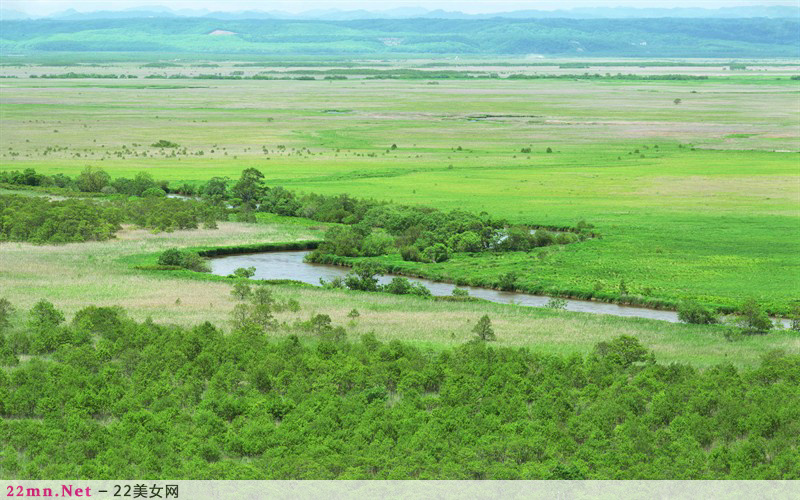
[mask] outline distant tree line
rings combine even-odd
[[[576,79],[583,80],[588,79],[592,80],[597,79],[608,79],[638,81],[689,81],[708,80],[708,76],[702,75],[678,74],[658,74],[652,75],[626,74],[618,73],[614,75],[610,73],[603,74],[597,73],[591,74],[587,72],[582,74],[513,74],[506,77],[509,79]]]

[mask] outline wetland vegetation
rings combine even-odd
[[[444,42],[416,38],[384,57],[267,56],[196,51],[138,54],[96,50],[108,32],[88,43],[71,22],[2,23],[13,36],[0,50],[0,214],[0,475],[11,478],[358,479],[799,479],[800,361],[800,138],[797,133],[800,62],[793,59],[731,59],[734,49],[777,56],[795,47],[791,22],[764,22],[766,32],[776,32],[771,48],[754,40],[704,46],[723,60],[656,60],[667,38],[655,38],[648,59],[527,59],[509,55],[470,59],[463,54],[495,54],[494,42],[515,48],[515,34],[463,44],[461,57],[398,58],[399,50]],[[316,287],[238,266],[216,274],[207,272],[209,257],[274,250],[312,251],[309,261],[349,266],[351,273]],[[444,282],[555,297],[541,308],[488,302],[456,291],[444,299],[403,277],[381,281],[376,276],[386,272]],[[664,308],[681,317],[681,323],[568,311],[562,297]],[[259,50],[284,44],[256,32],[220,42]],[[65,30],[62,39],[93,50],[84,54],[45,52],[55,28]],[[159,35],[160,51],[198,45],[198,35]],[[350,42],[356,53],[386,55],[384,43]],[[583,44],[593,43],[586,22],[572,25]],[[326,23],[326,27],[361,29],[355,22]],[[249,22],[229,23],[231,31],[255,29]],[[769,314],[790,319],[774,329]],[[136,32],[140,21],[118,21]],[[304,42],[304,50],[332,41]],[[489,30],[494,20],[471,24]]]

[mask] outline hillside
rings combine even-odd
[[[797,41],[800,30],[800,20],[756,18],[742,19],[462,19],[399,19],[338,21],[256,20],[224,20],[204,18],[151,18],[145,19],[39,20],[12,20],[0,22],[0,54],[7,55],[41,52],[149,52],[290,55],[415,55],[428,54],[573,56],[592,57],[799,57],[800,51]]]

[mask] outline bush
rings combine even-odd
[[[422,256],[419,250],[416,246],[405,246],[400,249],[400,253],[403,260],[408,261],[418,262],[422,261]]]
[[[412,290],[412,284],[407,278],[403,277],[394,277],[390,283],[382,287],[382,290],[386,292],[399,295],[410,294]]]
[[[595,348],[595,353],[613,364],[623,367],[628,367],[635,362],[646,361],[648,352],[635,337],[622,335],[609,342],[602,342],[597,344]]]
[[[362,252],[364,256],[378,256],[387,254],[394,247],[395,239],[384,230],[379,229],[371,232],[364,240],[362,244]]]
[[[10,325],[10,318],[14,311],[14,307],[12,305],[8,300],[4,298],[0,298],[0,332],[1,332]]]
[[[678,317],[680,321],[692,324],[715,324],[719,322],[719,318],[714,311],[694,301],[686,301],[678,308]]]
[[[383,271],[380,265],[374,262],[359,262],[354,266],[352,271],[345,278],[345,284],[350,290],[373,291],[378,291],[378,279],[374,276]]]
[[[517,272],[511,271],[502,275],[501,274],[498,284],[500,289],[504,291],[512,291],[516,290]]]
[[[423,252],[424,257],[428,262],[437,263],[443,262],[449,260],[449,250],[443,243],[437,243],[426,248]]]
[[[238,268],[228,277],[238,278],[242,278],[247,279],[252,278],[255,274],[256,268],[252,266],[245,268]]]
[[[182,251],[175,248],[171,248],[164,251],[159,257],[158,264],[164,266],[175,266],[199,272],[210,272],[210,267],[207,261],[194,252]]]
[[[231,295],[238,300],[246,300],[251,295],[252,291],[249,284],[245,282],[236,282],[231,291]]]
[[[754,299],[750,299],[743,304],[736,312],[738,317],[736,323],[743,333],[747,335],[760,334],[766,334],[772,329],[774,325],[761,305]]]
[[[545,306],[546,308],[560,310],[565,310],[567,306],[567,302],[564,298],[551,297]]]
[[[177,143],[163,139],[151,144],[151,147],[162,148],[176,148],[181,147]]]
[[[156,187],[152,187],[147,189],[142,192],[141,196],[145,198],[157,198],[166,196],[166,192],[160,188]]]
[[[42,299],[33,306],[29,313],[31,326],[38,329],[47,329],[56,327],[64,322],[65,318],[62,312],[56,309],[52,303],[46,300]]]
[[[181,251],[176,248],[171,248],[166,250],[159,256],[158,263],[159,265],[170,266],[175,266],[182,267],[183,255]]]

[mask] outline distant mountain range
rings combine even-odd
[[[266,55],[274,56],[317,55],[336,57],[364,56],[491,55],[597,57],[763,58],[777,57],[800,58],[800,18],[695,19],[677,18],[640,19],[443,19],[425,18],[346,20],[219,19],[204,17],[176,17],[114,19],[74,19],[0,20],[0,56],[36,53],[79,52],[84,54],[122,52]]]
[[[149,6],[129,9],[82,12],[71,9],[45,16],[34,16],[18,10],[0,9],[0,20],[48,19],[63,20],[152,18],[166,18],[189,17],[228,20],[258,19],[345,21],[349,20],[426,18],[443,19],[489,19],[499,17],[513,19],[612,19],[675,18],[800,18],[800,6],[747,6],[712,9],[698,8],[638,8],[616,7],[578,8],[563,10],[524,10],[483,14],[469,14],[457,11],[430,10],[419,7],[408,7],[377,11],[365,10],[340,10],[336,9],[314,10],[298,13],[279,11],[239,11],[233,12],[219,11],[213,12],[203,9],[184,9],[174,10],[167,7],[153,7]]]

